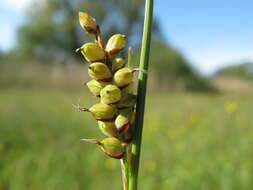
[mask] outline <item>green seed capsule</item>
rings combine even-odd
[[[103,139],[100,143],[102,144],[100,146],[102,150],[103,151],[109,156],[113,158],[120,159],[123,157],[125,150],[124,145],[123,147],[121,140],[120,142],[117,138],[111,137]]]
[[[123,68],[119,70],[114,74],[114,78],[113,79],[115,84],[119,87],[123,87],[131,83],[133,79],[133,73],[131,69],[127,68]]]
[[[106,82],[104,81],[110,81],[112,77],[112,76],[111,72],[106,64],[100,62],[97,62],[90,64],[88,68],[88,73],[93,79],[102,81]]]
[[[117,86],[113,85],[108,85],[106,86],[102,89],[100,93],[101,101],[102,103],[110,105],[110,104],[114,104],[119,102],[121,97],[121,91]]]
[[[118,135],[117,129],[116,129],[114,121],[98,121],[98,125],[102,133],[107,136],[112,137],[117,137]]]
[[[91,43],[87,43],[83,45],[83,46],[76,50],[77,51],[81,51],[81,52],[85,58],[88,62],[92,62],[101,61],[105,59],[106,58],[106,54],[104,50],[96,43],[95,43],[89,42]]]
[[[122,58],[115,58],[112,63],[112,71],[115,72],[120,69],[124,67],[126,63],[124,59]]]
[[[129,129],[130,125],[130,123],[127,115],[123,114],[119,114],[116,119],[115,122],[116,129],[117,129],[119,133],[123,133],[127,131]]]
[[[126,86],[125,87],[121,89],[122,95],[124,93],[129,94],[133,94],[134,92],[134,82],[132,82]]]
[[[114,55],[118,53],[123,49],[125,48],[126,44],[125,35],[117,34],[114,35],[109,39],[105,49],[106,49],[107,53],[111,55]]]
[[[94,117],[98,120],[105,121],[109,121],[114,119],[117,112],[117,110],[114,106],[110,106],[106,104],[100,103],[94,105],[87,111],[90,111]]]
[[[98,145],[101,148],[104,153],[113,158],[117,159],[121,159],[123,156],[125,152],[125,150],[124,146],[121,141],[114,137],[110,137],[106,138],[101,141],[99,141],[95,139],[81,139],[81,141],[82,141]]]
[[[94,33],[92,34],[97,34],[99,31],[98,26],[95,19],[91,16],[88,14],[84,12],[79,12],[79,20],[81,27],[89,33],[91,34]]]
[[[122,95],[120,102],[118,104],[118,108],[121,109],[129,108],[134,107],[134,106],[136,103],[136,95],[130,94],[126,94]]]
[[[110,83],[93,80],[90,80],[90,81],[86,83],[87,86],[93,95],[98,97],[100,96],[100,92],[105,86],[109,84]]]

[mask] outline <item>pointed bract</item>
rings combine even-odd
[[[116,129],[114,121],[98,121],[98,124],[99,128],[104,135],[111,137],[117,137],[118,135],[117,129]]]
[[[118,53],[123,49],[125,48],[126,44],[126,39],[125,35],[117,34],[113,35],[108,41],[106,47],[106,52],[110,55],[114,55]]]
[[[79,21],[82,28],[86,31],[91,34],[95,34],[99,33],[98,25],[97,24],[95,19],[87,13],[83,12],[79,12]]]
[[[89,110],[95,118],[97,120],[106,121],[110,121],[114,119],[117,113],[117,108],[116,110],[115,106],[110,106],[106,104],[100,103],[93,105]]]
[[[75,51],[80,51],[85,58],[88,62],[95,62],[105,60],[106,56],[106,54],[103,48],[100,47],[99,44],[91,42],[87,43],[86,43],[81,47],[79,48]]]
[[[103,81],[103,82],[110,81],[112,77],[112,74],[110,70],[106,64],[99,62],[95,62],[91,64],[90,64],[88,68],[88,73],[93,79]]]
[[[131,83],[133,79],[133,73],[131,69],[127,68],[123,68],[119,70],[114,74],[113,79],[114,83],[119,87],[123,87]]]
[[[109,156],[113,158],[120,159],[123,157],[125,150],[124,145],[123,147],[121,140],[120,142],[117,138],[111,137],[103,139],[100,143],[102,144],[100,146],[103,151]]]
[[[102,89],[100,93],[101,101],[101,102],[109,105],[118,103],[120,101],[121,95],[121,90],[115,85],[108,85],[106,86]]]

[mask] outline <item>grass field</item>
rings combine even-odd
[[[228,95],[194,94],[189,93],[181,94],[170,93],[156,94],[152,93],[148,97],[147,103],[140,173],[140,190],[249,190],[253,189],[253,101],[250,96]],[[81,143],[79,139],[85,137],[96,137],[100,139],[103,137],[96,126],[95,122],[88,113],[80,113],[72,108],[71,104],[81,100],[81,105],[90,106],[96,99],[84,94],[84,92],[76,92],[18,89],[0,89],[0,190],[111,190],[121,189],[119,163],[115,160],[107,158],[99,149],[92,145]]]

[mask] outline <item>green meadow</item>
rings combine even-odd
[[[187,93],[159,93],[149,92],[147,99],[140,173],[140,189],[147,190],[251,190],[253,186],[253,102],[252,97],[245,95],[234,95]],[[112,190],[121,189],[119,162],[104,155],[95,145],[80,143],[79,138],[103,138],[99,131],[93,118],[87,113],[80,113],[71,106],[80,101],[81,105],[88,106],[97,101],[95,97],[91,97],[86,91],[44,90],[36,90],[21,88],[0,89],[0,190]]]

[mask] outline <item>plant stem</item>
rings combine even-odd
[[[152,29],[153,11],[153,0],[146,0],[145,11],[144,26],[143,31],[143,35],[141,51],[140,63],[139,68],[140,70],[138,78],[138,89],[137,96],[136,113],[136,117],[133,136],[132,153],[132,160],[130,173],[129,180],[129,190],[137,190],[138,180],[138,176],[139,164],[141,149],[142,132],[143,126],[143,122],[145,106],[145,102],[147,82],[147,74],[149,61],[150,45]]]
[[[121,164],[121,170],[122,178],[123,190],[128,190],[129,186],[129,177],[131,165],[131,156],[132,158],[131,149],[131,144],[130,144],[126,146],[126,152],[123,158],[120,160]]]
[[[128,178],[128,174],[129,172],[127,160],[127,156],[125,153],[125,156],[120,160],[121,164],[121,168],[122,180],[123,190],[128,190],[128,182],[129,184]]]

